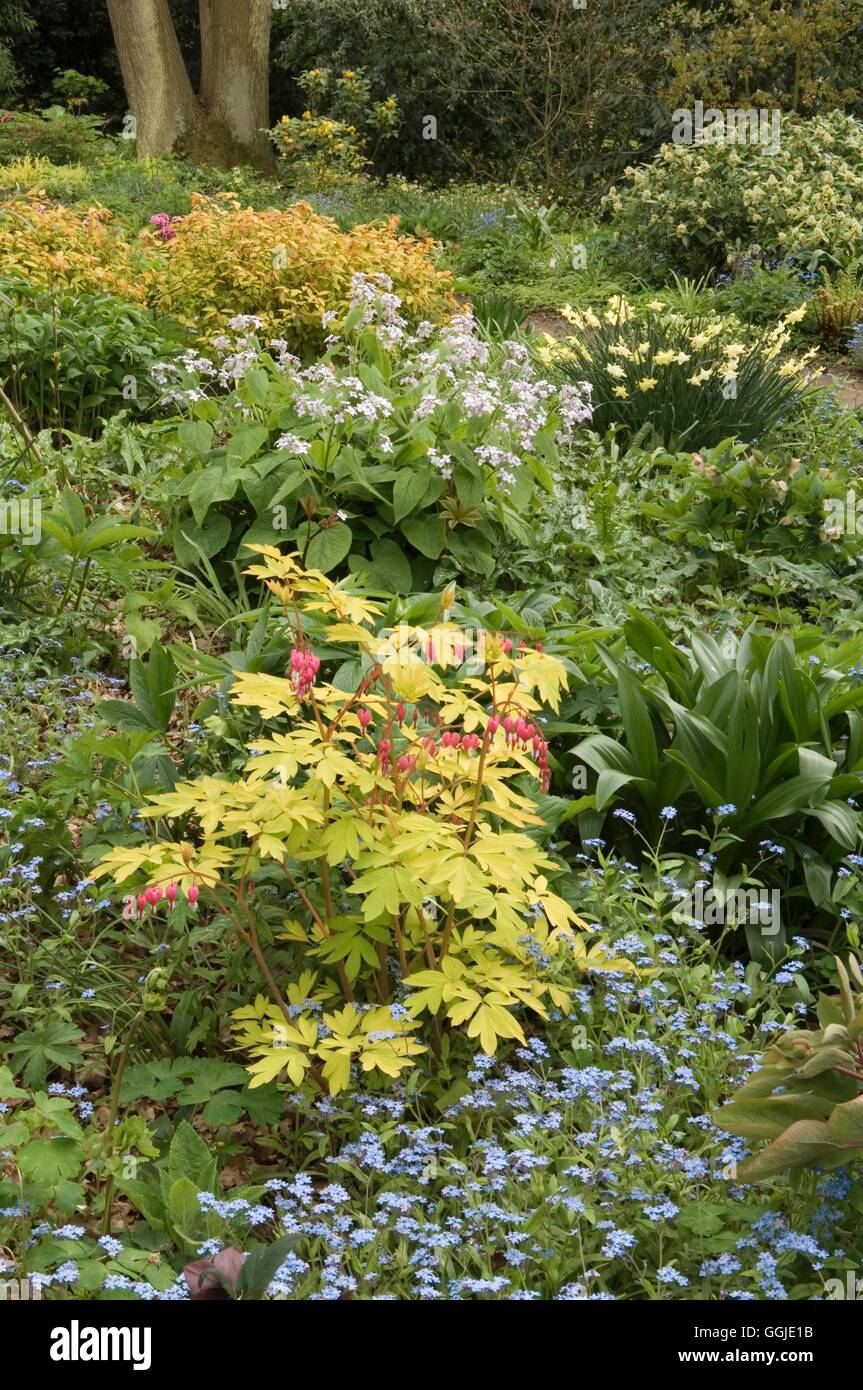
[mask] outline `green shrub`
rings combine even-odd
[[[371,85],[363,69],[345,70],[335,80],[329,68],[316,68],[301,74],[296,81],[307,96],[309,107],[300,118],[284,115],[270,133],[284,164],[285,177],[289,184],[322,188],[359,172],[372,163],[367,154],[374,155],[381,141],[392,140],[398,133],[401,117],[395,96],[373,103],[371,96]]]
[[[717,311],[735,316],[743,322],[766,326],[772,324],[807,301],[819,284],[818,271],[806,269],[791,256],[776,262],[757,261],[751,256],[736,255],[729,269],[716,277],[716,287],[713,294],[713,304]]]
[[[242,542],[293,542],[312,566],[329,573],[344,565],[365,573],[375,589],[406,594],[425,587],[441,562],[476,576],[490,575],[505,537],[530,538],[526,519],[537,483],[550,489],[559,446],[591,412],[576,388],[555,389],[538,376],[522,343],[489,345],[472,336],[470,320],[456,320],[435,339],[428,323],[411,338],[387,277],[355,278],[351,313],[331,325],[332,345],[323,360],[304,370],[277,340],[266,353],[249,333],[258,321],[234,320],[239,340],[218,339],[217,361],[190,353],[177,398],[190,412],[176,433],[180,452],[162,473],[162,496],[173,517],[172,533],[179,560],[187,566],[201,557],[231,559]]]
[[[842,538],[842,549],[856,554],[860,545],[854,533],[837,535],[827,529],[833,510],[845,511],[847,481],[823,468],[810,456],[790,459],[772,458],[760,450],[728,440],[704,452],[654,455],[655,483],[664,469],[684,484],[662,499],[660,487],[652,486],[641,503],[642,514],[655,520],[673,544],[713,550],[739,582],[739,559],[748,553],[761,551],[800,558],[802,553],[822,550],[821,559],[830,559],[830,551]]]
[[[672,267],[699,274],[723,265],[735,251],[756,248],[766,256],[817,258],[817,253],[851,254],[863,251],[863,222],[859,210],[863,193],[863,122],[837,111],[808,120],[791,117],[782,120],[780,148],[775,154],[767,145],[727,140],[717,144],[665,144],[651,164],[628,170],[628,183],[608,194],[604,204],[619,220],[620,234],[634,265],[642,267],[647,258],[664,277]]]
[[[77,293],[70,289],[54,291],[36,288],[24,279],[0,278],[0,383],[32,430],[70,430],[77,434],[94,434],[103,420],[122,407],[145,410],[161,392],[150,374],[152,366],[173,345],[147,311],[107,294]]]
[[[62,107],[48,107],[42,113],[10,112],[0,114],[0,161],[4,162],[27,155],[46,157],[55,164],[74,163],[92,158],[107,141],[100,132],[103,121],[97,117],[71,114]]]

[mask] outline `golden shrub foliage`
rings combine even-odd
[[[397,235],[397,219],[342,232],[331,218],[316,214],[308,203],[300,202],[282,210],[257,211],[243,207],[228,194],[211,199],[195,194],[191,213],[173,223],[175,236],[167,242],[148,232],[141,233],[151,255],[152,277],[150,299],[154,307],[177,318],[203,337],[222,327],[235,314],[257,314],[263,319],[262,334],[285,336],[294,350],[320,347],[324,333],[320,319],[325,310],[348,311],[352,276],[358,272],[387,272],[410,314],[437,317],[452,308],[450,277],[432,265],[429,243]]]
[[[147,297],[147,275],[142,273],[141,251],[107,209],[99,206],[81,209],[43,203],[38,197],[26,196],[5,203],[0,214],[0,271],[6,275],[21,275],[38,287],[69,288],[88,293],[104,292],[114,294],[128,301],[141,302]]]
[[[24,276],[34,285],[111,293],[171,315],[201,338],[209,338],[236,314],[256,314],[263,320],[262,333],[286,337],[293,350],[317,350],[323,343],[322,313],[333,309],[339,318],[349,309],[353,274],[386,271],[409,314],[437,318],[454,308],[450,276],[433,266],[429,243],[398,235],[396,219],[342,233],[332,219],[318,215],[303,201],[281,211],[244,209],[232,194],[209,198],[194,194],[191,213],[172,222],[173,237],[165,242],[149,229],[133,239],[105,207],[73,208],[43,202],[36,193],[7,202],[0,213],[0,272]]]

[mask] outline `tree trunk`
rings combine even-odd
[[[201,40],[201,102],[211,127],[225,131],[232,145],[231,157],[259,164],[273,164],[272,148],[265,132],[269,124],[268,71],[272,0],[199,0]]]
[[[142,156],[160,155],[179,145],[192,143],[200,123],[201,113],[190,83],[166,0],[107,0],[108,10],[137,141],[138,153]]]

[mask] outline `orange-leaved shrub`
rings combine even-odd
[[[308,203],[300,202],[283,209],[258,211],[242,207],[230,194],[209,198],[195,194],[189,215],[172,220],[169,239],[148,230],[140,234],[152,257],[151,304],[203,336],[222,329],[229,317],[251,313],[261,318],[261,331],[286,338],[292,350],[309,351],[321,347],[325,332],[320,320],[327,309],[342,317],[350,307],[352,275],[385,271],[411,316],[438,318],[453,308],[450,276],[434,267],[428,243],[397,235],[397,219],[342,232],[331,218],[316,214]]]
[[[39,287],[73,289],[81,293],[110,293],[129,301],[142,302],[147,296],[147,276],[143,272],[142,249],[127,234],[108,209],[98,206],[85,209],[46,203],[35,197],[22,197],[4,204],[0,210],[0,268],[3,274],[20,276]]]

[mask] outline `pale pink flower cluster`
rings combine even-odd
[[[535,449],[539,433],[554,425],[556,441],[567,448],[578,430],[592,419],[589,384],[557,385],[541,377],[536,360],[522,340],[493,344],[477,337],[471,315],[457,315],[443,329],[424,321],[411,334],[388,275],[357,275],[351,281],[352,306],[363,306],[363,323],[373,330],[392,363],[387,387],[392,397],[403,398],[413,424],[430,432],[426,459],[448,482],[453,478],[453,455],[445,451],[452,405],[469,428],[464,442],[504,492],[514,486],[523,457]],[[265,349],[253,335],[260,322],[254,315],[238,315],[229,322],[235,338],[223,335],[213,341],[213,360],[191,349],[173,366],[159,363],[153,373],[166,382],[171,369],[185,377],[185,389],[172,391],[168,397],[181,405],[202,397],[204,389],[233,391],[252,367],[267,362],[278,371],[283,410],[294,415],[297,425],[278,436],[274,447],[297,456],[308,453],[316,422],[339,428],[351,445],[382,461],[404,443],[406,425],[401,406],[369,385],[362,354],[353,334],[333,340],[336,345],[323,359],[304,369],[282,339],[273,339]],[[254,417],[257,409],[238,397],[236,407],[245,418]],[[333,321],[331,310],[324,317],[325,327]]]

